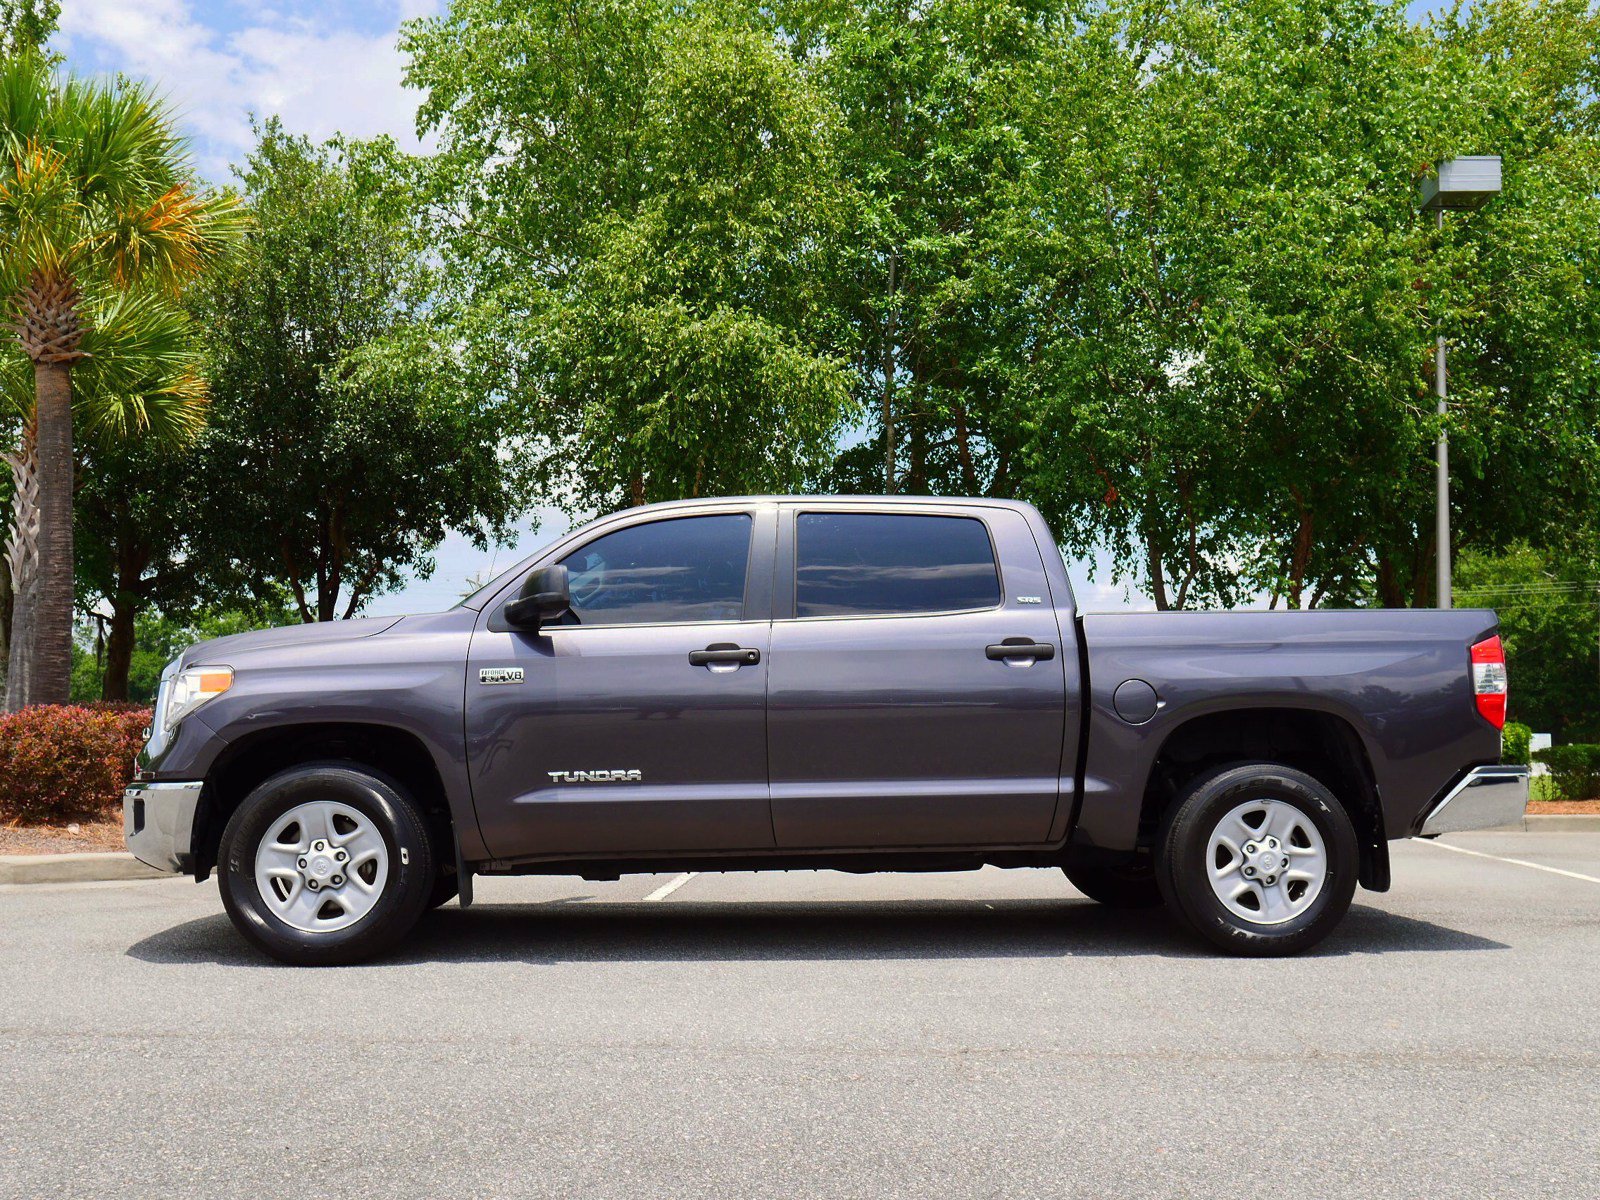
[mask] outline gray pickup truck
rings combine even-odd
[[[243,936],[273,957],[300,964],[356,962],[394,946],[432,905],[470,900],[473,875],[572,874],[599,880],[639,872],[824,868],[857,872],[1057,866],[1090,898],[1112,906],[1166,906],[1184,924],[1225,951],[1285,955],[1318,943],[1346,913],[1357,883],[1380,892],[1390,885],[1388,841],[1515,822],[1527,803],[1526,768],[1499,766],[1507,678],[1494,613],[1481,610],[1080,614],[1053,537],[1037,510],[1019,502],[910,498],[758,497],[691,501],[627,510],[583,526],[442,613],[274,629],[196,644],[166,668],[137,778],[124,797],[127,845],[145,863],[205,880],[215,867],[225,908]]]

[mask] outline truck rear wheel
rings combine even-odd
[[[227,823],[220,846],[219,885],[226,910],[241,935],[270,956],[295,965],[333,965],[360,962],[387,951],[414,927],[426,907],[436,878],[433,849],[421,811],[396,783],[356,767],[337,762],[296,766],[267,779],[247,796]]]
[[[1201,936],[1230,953],[1249,956],[1279,956],[1300,952],[1320,942],[1344,917],[1353,896],[1357,873],[1357,840],[1349,815],[1324,785],[1305,773],[1271,763],[1250,763],[1220,770],[1194,780],[1171,810],[1157,842],[1156,878],[1169,907]]]
[[[1071,884],[1090,899],[1111,908],[1132,909],[1158,907],[1164,901],[1151,864],[1146,861],[1112,865],[1092,864],[1073,864],[1062,868]]]

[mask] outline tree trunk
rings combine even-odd
[[[73,457],[70,365],[59,362],[35,363],[39,517],[38,587],[33,604],[33,635],[32,671],[24,704],[65,703],[69,699],[74,598],[73,518]]]
[[[128,697],[129,678],[132,654],[135,642],[135,606],[129,603],[113,601],[113,610],[106,645],[106,652],[102,685],[102,699],[109,701],[126,701]]]
[[[1167,596],[1163,557],[1155,533],[1146,532],[1147,567],[1150,578],[1152,596],[1158,611],[1167,611],[1171,608]]]
[[[21,443],[17,450],[4,455],[13,479],[12,517],[6,547],[7,568],[12,587],[12,616],[8,649],[5,705],[6,711],[17,711],[25,704],[30,693],[36,589],[39,522],[37,499],[37,460],[33,422],[31,418],[23,429]]]
[[[1385,554],[1378,557],[1377,587],[1381,605],[1386,608],[1401,608],[1406,607],[1405,597],[1400,584],[1397,570],[1391,557]]]
[[[4,692],[4,683],[8,666],[14,598],[8,558],[0,554],[0,697]]]
[[[1313,548],[1313,515],[1303,502],[1298,488],[1292,488],[1298,515],[1298,520],[1290,567],[1287,592],[1289,607],[1301,610],[1306,575],[1309,565]]]

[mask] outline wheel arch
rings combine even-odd
[[[286,769],[309,763],[335,761],[369,769],[402,785],[422,807],[441,863],[453,869],[457,854],[455,819],[439,767],[421,739],[407,730],[390,725],[355,722],[311,722],[270,727],[234,740],[221,752],[207,773],[202,821],[196,831],[194,869],[196,878],[204,879],[216,865],[222,831],[235,810],[258,784]]]
[[[1383,813],[1370,755],[1355,727],[1342,716],[1319,709],[1253,706],[1213,711],[1191,717],[1173,729],[1163,741],[1151,765],[1141,799],[1138,845],[1146,851],[1154,846],[1163,819],[1188,782],[1222,766],[1252,762],[1273,762],[1305,772],[1329,788],[1348,813],[1356,830],[1360,854],[1358,881],[1369,890],[1387,891],[1391,877]]]

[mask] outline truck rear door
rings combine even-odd
[[[1022,512],[1004,506],[925,504],[856,506],[797,501],[780,509],[768,689],[768,743],[773,827],[778,847],[892,847],[1032,844],[1047,841],[1071,761],[1063,767],[1068,670],[1078,676],[1071,643],[1063,641],[1033,531]]]

